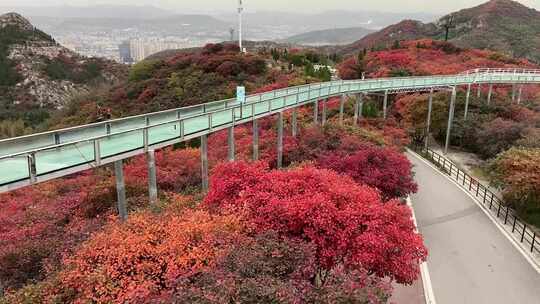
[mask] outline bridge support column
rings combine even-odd
[[[252,138],[253,140],[253,160],[255,161],[259,160],[259,135],[258,124],[258,120],[253,120]]]
[[[482,85],[480,84],[478,84],[477,94],[477,98],[480,98],[481,97],[481,93]]]
[[[157,183],[156,163],[155,162],[155,152],[152,148],[147,152],[148,172],[149,194],[149,200],[151,204],[153,204],[157,203],[158,196]]]
[[[277,149],[277,166],[278,168],[282,168],[283,164],[283,112],[279,112],[278,117],[278,128]]]
[[[114,163],[115,179],[116,179],[117,201],[117,208],[119,216],[122,221],[127,221],[127,211],[126,198],[125,185],[123,167],[123,160],[119,160]]]
[[[523,85],[520,85],[519,87],[517,101],[518,104],[521,104],[522,94],[523,89]]]
[[[445,145],[444,154],[447,154],[449,148],[451,131],[454,116],[456,97],[456,89],[454,86],[452,89],[452,94],[450,103],[449,114],[448,124],[447,128],[446,139]]]
[[[235,144],[234,131],[234,127],[229,127],[228,130],[228,161],[233,162],[235,159]]]
[[[359,114],[359,107],[361,96],[362,95],[358,94],[357,95],[355,99],[354,110],[354,114],[353,121],[354,125],[357,125],[358,123],[359,117],[358,112]]]
[[[493,84],[490,84],[489,87],[488,95],[487,100],[487,104],[490,105],[491,103],[492,96],[493,90]]]
[[[294,108],[292,114],[292,135],[293,137],[297,137],[298,133],[297,113],[297,108]]]
[[[516,86],[514,83],[512,86],[512,102],[513,104],[516,100]]]
[[[383,109],[383,117],[386,121],[387,116],[388,100],[388,90],[386,90],[384,94]]]
[[[327,105],[328,99],[325,99],[321,102],[323,103],[322,112],[322,125],[323,127],[326,123],[327,119]]]
[[[208,169],[208,135],[202,135],[201,138],[201,146],[200,150],[201,156],[201,171],[202,185],[202,189],[203,193],[207,193],[209,188]]]
[[[339,118],[340,125],[343,125],[344,115],[345,98],[346,98],[345,94],[342,94],[340,100],[339,117]]]
[[[314,103],[314,123],[317,124],[318,124],[319,120],[318,122],[319,110],[319,102],[317,99]]]
[[[471,84],[468,84],[467,88],[465,104],[464,115],[464,120],[466,121],[468,116],[468,112],[470,99],[471,88]]]
[[[425,145],[426,150],[429,146],[429,142],[431,123],[432,109],[433,99],[433,95],[434,91],[433,87],[430,91],[429,99],[428,104],[428,109],[426,126]]]

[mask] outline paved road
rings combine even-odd
[[[511,243],[474,202],[473,200],[454,184],[416,157],[409,154],[409,158],[415,166],[416,179],[419,185],[419,192],[412,199],[420,231],[423,235],[429,251],[428,264],[435,296],[438,304],[474,303],[499,304],[540,304],[540,275],[525,259]]]

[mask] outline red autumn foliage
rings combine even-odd
[[[180,192],[192,189],[199,186],[201,181],[200,152],[198,149],[187,149],[178,149],[180,150],[167,149],[160,151],[155,154],[156,160],[156,171],[158,187],[162,190]],[[146,156],[142,156],[136,158],[125,166],[125,176],[127,186],[136,192],[147,191],[148,179],[148,166]]]
[[[417,191],[417,186],[413,179],[412,169],[412,165],[408,159],[402,154],[391,148],[384,148],[367,145],[350,155],[336,154],[329,154],[320,158],[316,165],[322,168],[332,169],[337,172],[345,174],[353,178],[356,182],[370,186],[379,190],[384,200],[396,198],[400,198]]]
[[[179,214],[174,213],[162,216],[153,215],[149,213],[132,214],[126,224],[113,223],[84,244],[75,254],[64,261],[68,267],[58,275],[58,282],[47,291],[46,301],[85,303],[89,301],[104,303],[140,303],[170,288],[171,284],[183,276],[214,263],[215,258],[234,242],[226,240],[233,239],[241,228],[235,216],[213,216],[201,211],[185,211]]]
[[[307,241],[316,247],[317,264],[320,268],[329,270],[341,263],[352,269],[364,269],[381,277],[388,277],[403,283],[412,283],[418,276],[418,261],[425,259],[427,253],[422,243],[422,238],[415,233],[409,208],[394,200],[383,204],[376,190],[366,186],[360,186],[351,179],[331,171],[307,167],[294,169],[287,171],[268,171],[259,165],[251,165],[242,162],[222,164],[215,168],[211,180],[211,189],[205,200],[205,205],[216,211],[233,210],[247,213],[246,218],[258,232],[273,230],[285,237]]]

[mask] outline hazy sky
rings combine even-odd
[[[335,9],[374,10],[389,12],[416,12],[445,13],[457,10],[462,8],[471,7],[487,1],[488,0],[244,0],[245,5],[247,10],[291,10],[297,12],[305,12]],[[193,11],[218,11],[233,10],[238,0],[96,0],[0,0],[0,6],[6,7],[13,6],[41,6],[64,5],[81,6],[107,4],[120,5],[153,5],[158,7],[180,11],[186,10]],[[523,4],[540,10],[540,0],[518,0]]]

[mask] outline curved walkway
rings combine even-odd
[[[415,155],[409,153],[408,156],[414,166],[416,180],[419,185],[419,192],[411,197],[419,227],[429,251],[428,264],[435,296],[438,304],[472,303],[501,304],[515,303],[524,304],[540,304],[540,274],[528,262],[472,199],[457,186]]]

